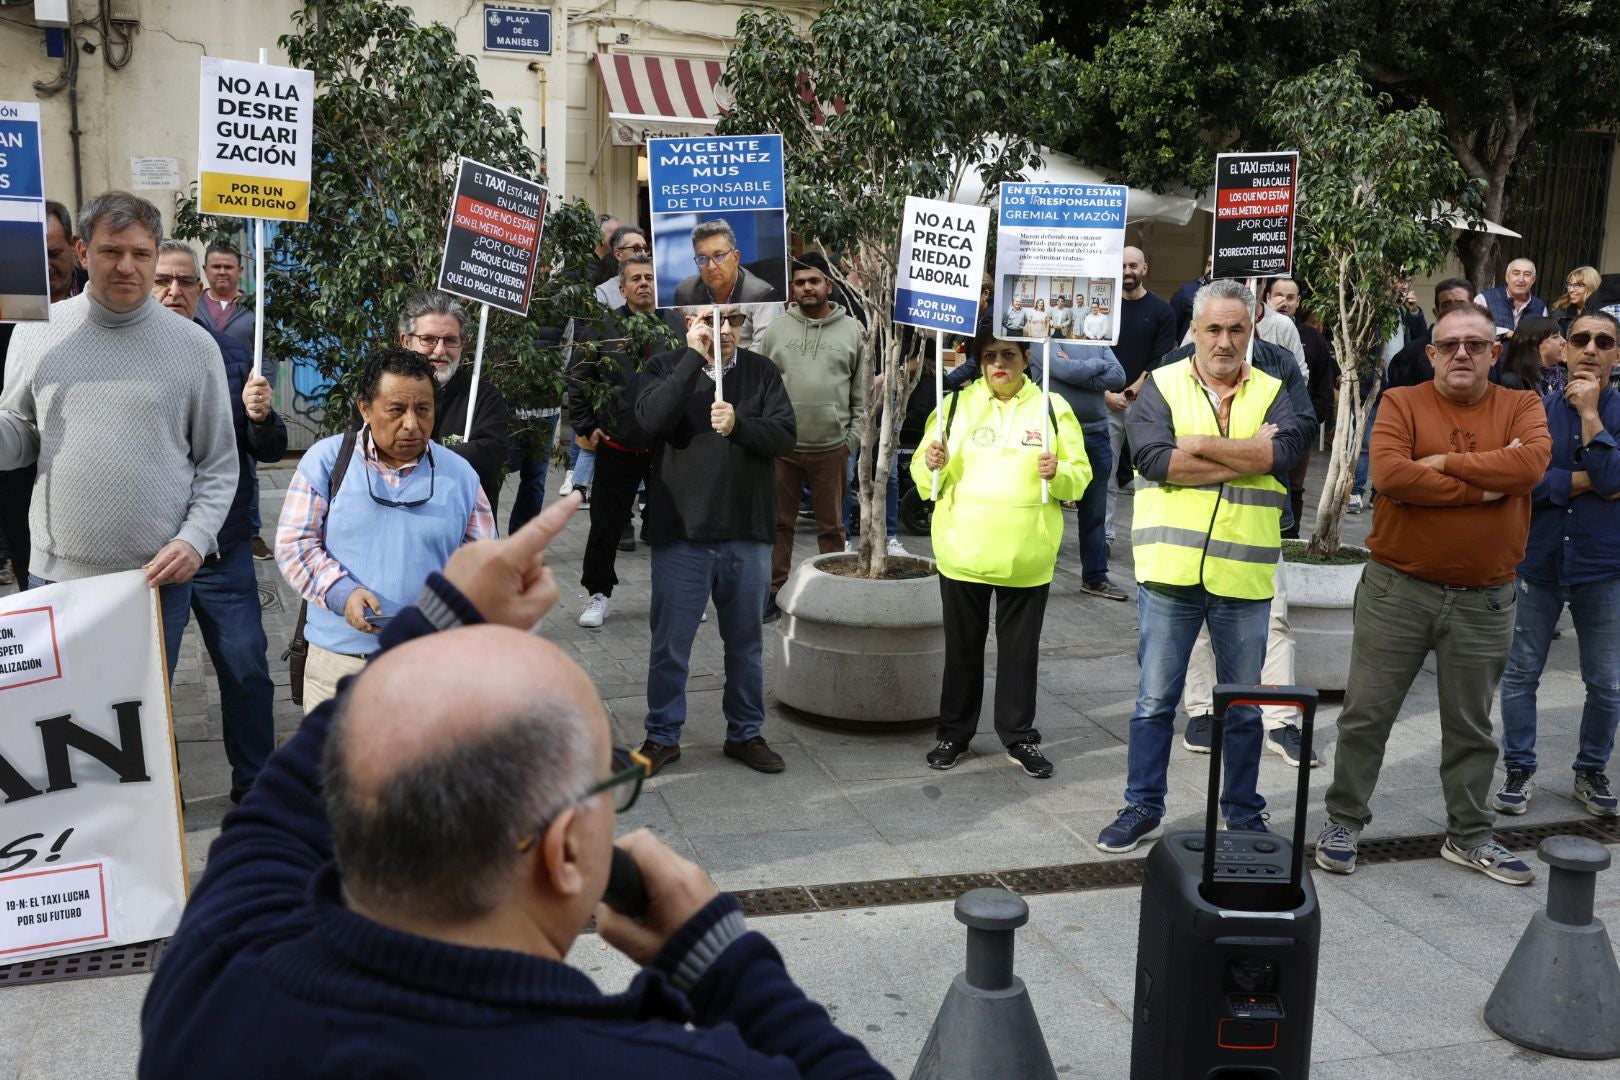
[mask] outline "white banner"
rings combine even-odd
[[[188,893],[176,769],[156,592],[148,587],[140,570],[54,585],[0,598],[0,957],[0,964],[164,937],[173,933]]]

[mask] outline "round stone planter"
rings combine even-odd
[[[768,639],[776,660],[773,688],[781,703],[805,712],[834,719],[881,724],[914,721],[937,716],[944,665],[942,610],[936,574],[914,578],[875,580],[831,574],[819,567],[829,560],[853,559],[850,555],[829,552],[799,563],[776,598],[782,615]],[[913,558],[932,569],[932,560]]]
[[[1298,681],[1322,691],[1343,692],[1347,684],[1353,634],[1353,602],[1364,564],[1324,564],[1286,561],[1285,568],[1289,620],[1295,640],[1295,673]],[[1344,549],[1366,552],[1364,548],[1343,544]]]

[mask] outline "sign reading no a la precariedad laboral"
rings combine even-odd
[[[994,334],[1002,339],[1077,340],[1112,345],[1118,338],[1128,188],[1121,185],[1014,183],[1000,184],[995,293]]]
[[[970,336],[975,333],[989,227],[989,207],[963,205],[908,196],[904,206],[893,321],[911,326]]]
[[[783,143],[780,134],[653,139],[648,141],[650,198],[656,306],[782,304],[787,298],[787,249]]]
[[[37,102],[0,101],[0,321],[41,320],[49,319],[50,295],[46,250],[46,221],[40,147],[40,110]]]
[[[1280,276],[1291,271],[1292,265],[1299,155],[1296,151],[1217,155],[1212,279]]]
[[[464,158],[459,166],[438,285],[438,289],[521,316],[527,315],[546,208],[547,187],[531,180]]]
[[[206,57],[202,61],[199,145],[199,210],[206,214],[298,221],[308,221],[313,141],[314,75],[308,70]]]

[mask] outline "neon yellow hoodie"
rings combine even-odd
[[[950,424],[945,441],[949,459],[941,472],[932,527],[934,553],[940,573],[952,579],[1018,587],[1035,587],[1051,581],[1064,527],[1060,501],[1078,499],[1092,479],[1081,428],[1067,400],[1051,394],[1053,452],[1058,458],[1057,474],[1050,482],[1050,500],[1043,506],[1038,465],[1047,418],[1040,387],[1027,378],[1017,394],[1006,402],[997,401],[982,378],[958,391],[954,417],[949,396],[943,407]],[[932,475],[926,464],[925,449],[935,440],[942,417],[936,413],[929,416],[922,441],[911,463],[912,476],[922,494],[931,491]]]

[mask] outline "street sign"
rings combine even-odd
[[[550,55],[552,51],[552,17],[549,11],[490,4],[484,4],[484,50],[494,52],[509,52],[536,55]]]
[[[1270,152],[1246,154],[1221,154],[1217,156],[1212,259],[1212,279],[1241,279],[1285,275],[1291,272],[1292,263],[1299,156],[1297,152]]]
[[[547,188],[534,181],[464,158],[460,162],[438,283],[438,289],[521,316],[527,316],[546,206]]]

